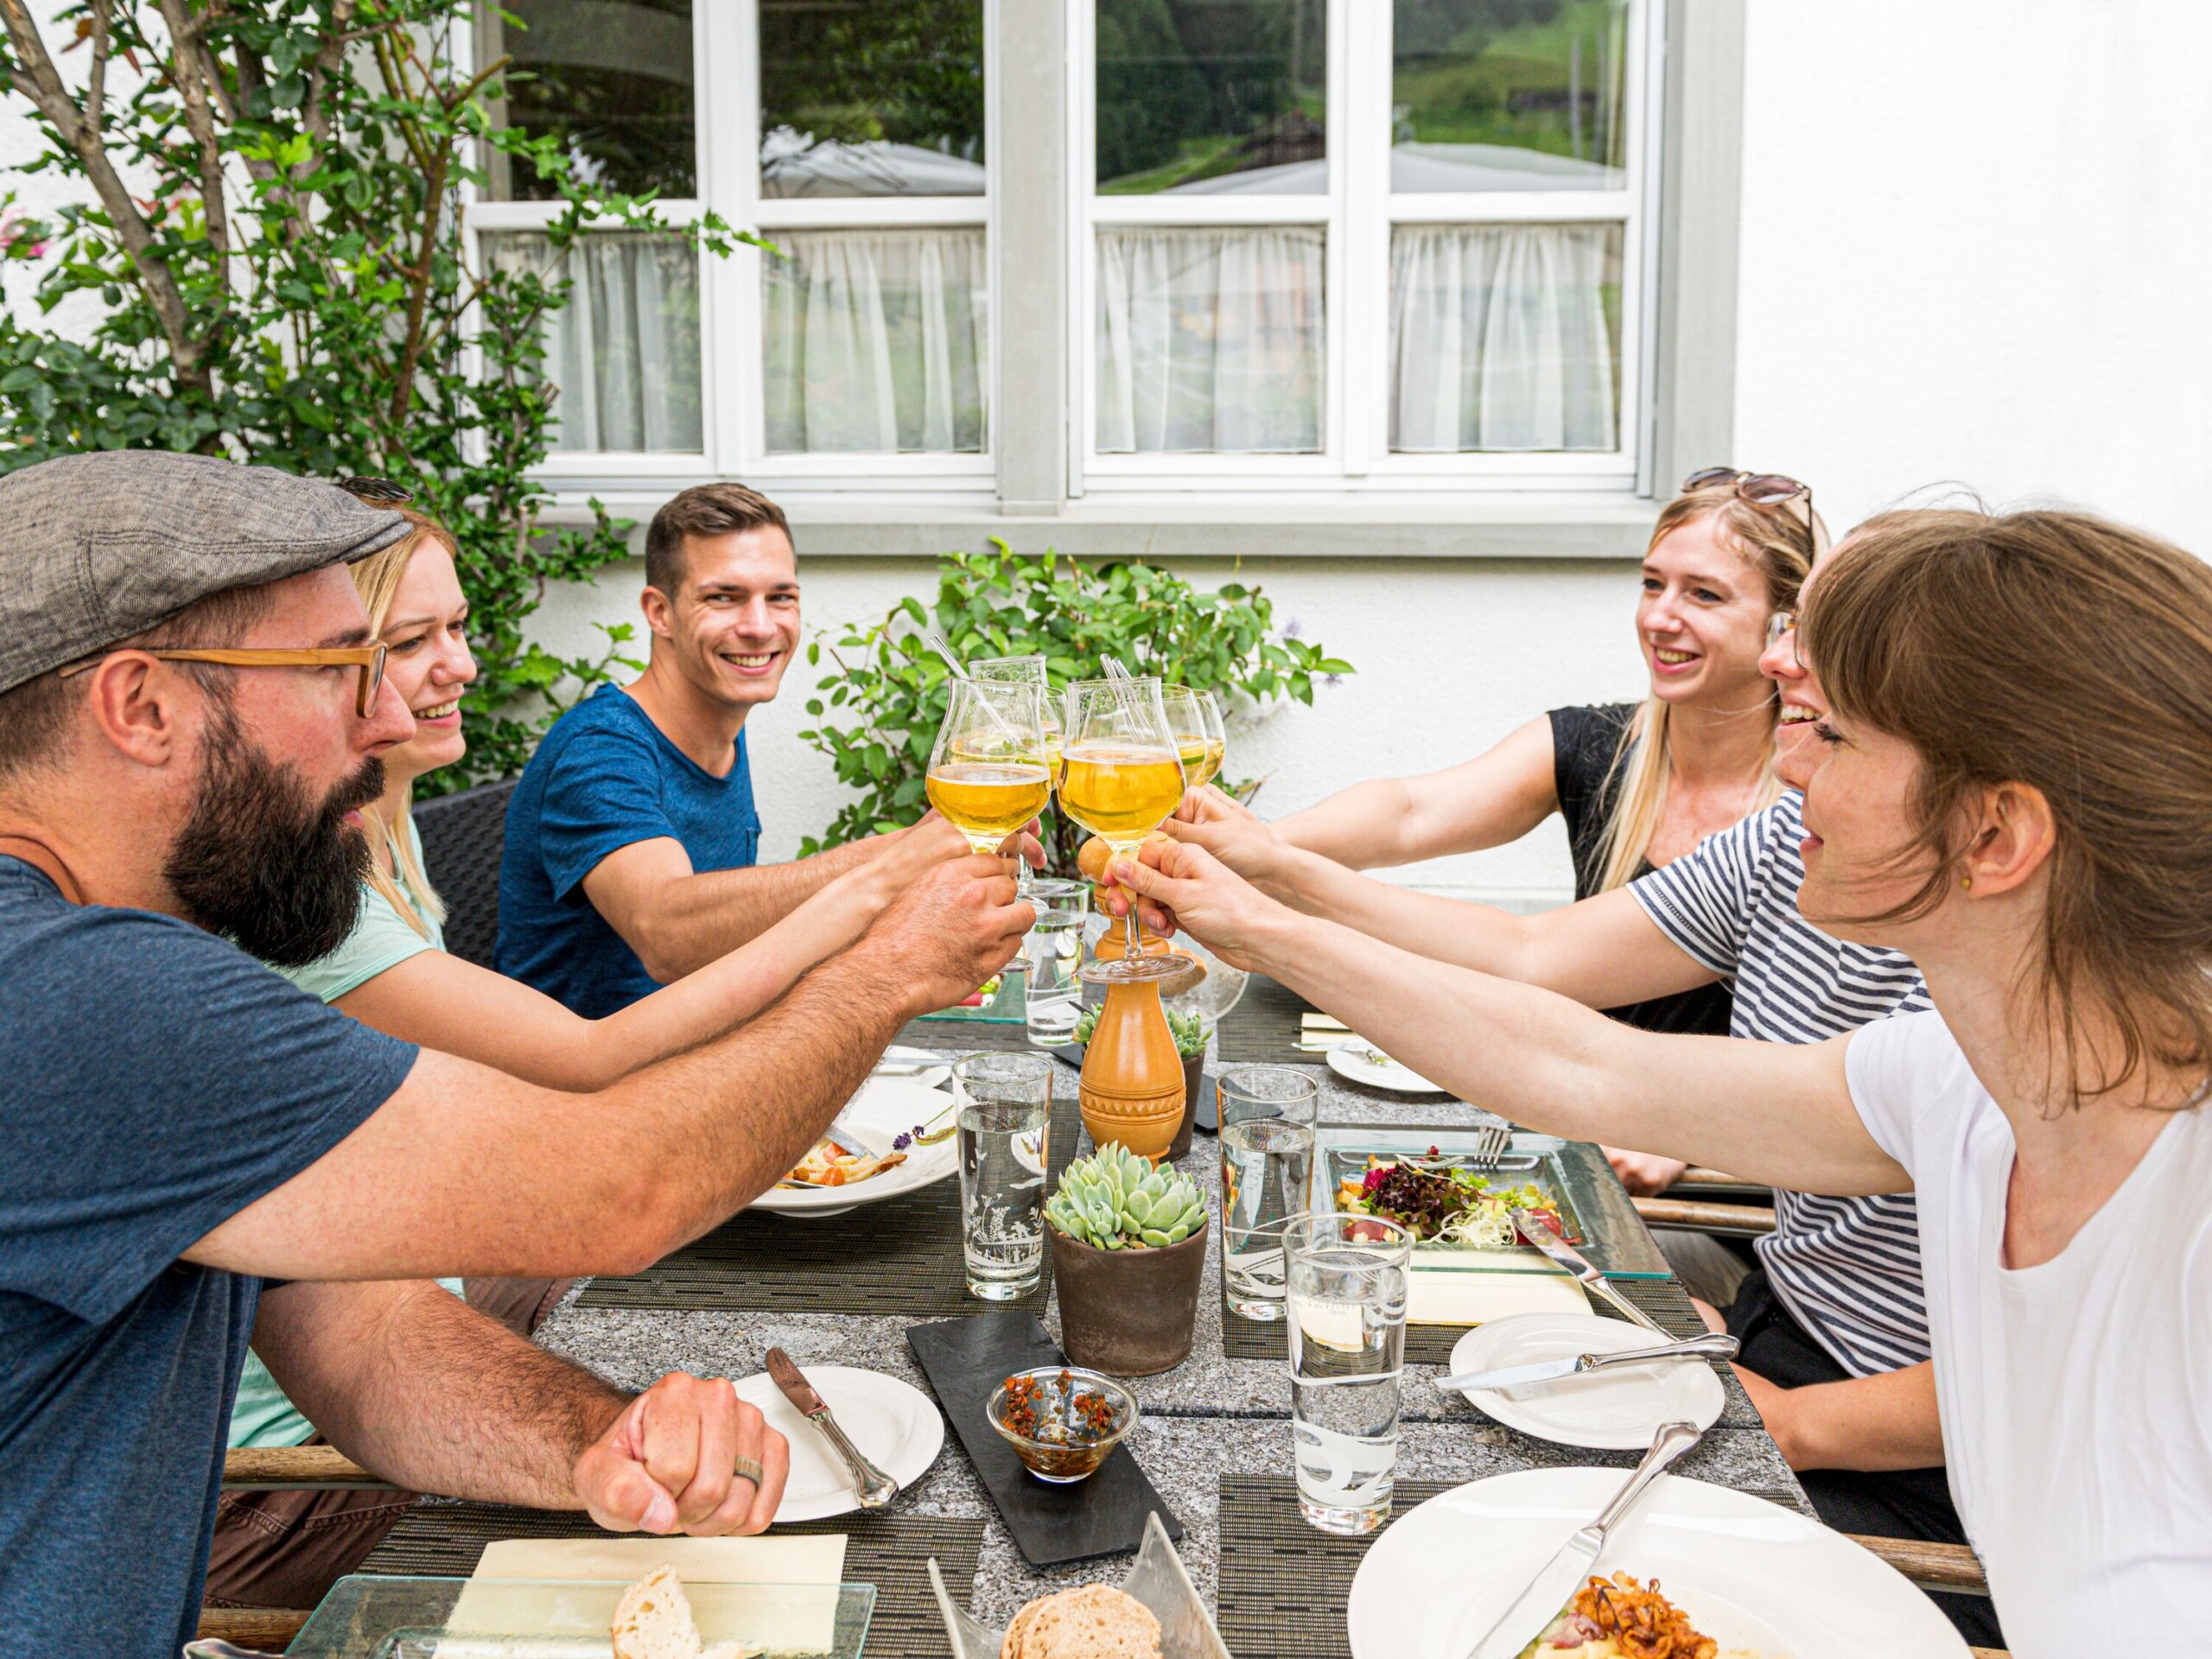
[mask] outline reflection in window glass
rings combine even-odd
[[[1326,0],[1096,0],[1096,181],[1100,194],[1322,194],[1327,189],[1325,149]]]
[[[1321,449],[1324,416],[1324,232],[1317,226],[1100,231],[1098,270],[1096,448],[1102,453],[1313,453]]]
[[[772,452],[980,452],[986,447],[989,382],[988,276],[984,232],[979,228],[777,232],[783,257],[765,257],[763,308],[764,399],[767,447]]]
[[[1392,238],[1390,444],[1394,450],[1416,452],[1614,450],[1618,448],[1622,228],[1618,225],[1510,224],[1471,226],[1399,226]]]
[[[985,191],[982,0],[760,0],[761,193],[766,198],[976,195]]]
[[[687,237],[653,233],[595,232],[580,238],[556,259],[543,235],[507,232],[484,238],[486,257],[496,270],[529,270],[571,283],[569,302],[546,320],[543,373],[556,391],[555,452],[700,452],[703,449],[700,369],[699,290],[696,252]]]
[[[1392,189],[1400,192],[1616,189],[1624,187],[1624,113],[1627,0],[1395,0]]]
[[[657,189],[664,198],[691,198],[697,194],[690,0],[503,0],[510,22],[487,7],[487,46],[512,58],[505,99],[507,121],[535,136],[560,134],[586,179],[606,188],[636,194]],[[528,165],[494,156],[492,170],[494,197],[548,200],[559,194]]]

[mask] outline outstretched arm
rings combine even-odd
[[[1348,788],[1273,826],[1281,841],[1355,869],[1389,866],[1505,844],[1527,834],[1558,807],[1554,777],[1554,753],[1548,718],[1539,718],[1522,727],[1481,756],[1440,772],[1408,778],[1370,780]]]
[[[1163,911],[1160,921],[1182,927],[1234,963],[1263,970],[1385,1047],[1402,1062],[1516,1122],[1569,1138],[1649,1148],[1802,1192],[1853,1194],[1910,1191],[1909,1177],[1867,1135],[1852,1103],[1842,1065],[1846,1039],[1802,1046],[1637,1032],[1550,993],[1415,957],[1337,924],[1299,914],[1266,898],[1201,849],[1178,842],[1151,842],[1140,866],[1117,858],[1111,874]]]
[[[286,1284],[263,1295],[253,1343],[285,1392],[341,1452],[378,1475],[413,1490],[547,1510],[584,1510],[607,1528],[712,1535],[762,1530],[772,1518],[788,1473],[788,1446],[754,1407],[738,1400],[729,1382],[672,1374],[636,1396],[521,1339],[430,1282]],[[761,1464],[762,1480],[733,1477],[737,1456]]]
[[[545,1088],[583,1091],[604,1089],[634,1071],[714,1038],[751,1018],[791,988],[802,974],[858,939],[907,878],[906,862],[963,856],[969,849],[964,835],[938,819],[912,831],[914,839],[899,859],[874,861],[837,878],[750,942],[622,1010],[598,1020],[585,1019],[529,986],[442,951],[420,951],[336,1000],[340,1010],[386,1033],[486,1065]]]

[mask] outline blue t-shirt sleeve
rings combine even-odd
[[[401,1086],[419,1052],[332,1010],[227,943],[182,922],[139,911],[87,907],[41,931],[35,946],[9,963],[0,1007],[0,1061],[7,1069],[7,1155],[0,1160],[0,1288],[47,1301],[94,1324],[114,1317],[199,1238],[321,1158]]]
[[[578,732],[563,747],[547,780],[539,809],[539,852],[556,899],[569,906],[582,906],[582,881],[603,859],[626,845],[662,837],[683,839],[661,797],[659,759],[647,734],[604,723]]]

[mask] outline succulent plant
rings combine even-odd
[[[1205,1052],[1208,1032],[1200,1015],[1168,1007],[1164,1011],[1180,1058],[1187,1060]],[[1082,1011],[1071,1039],[1078,1045],[1089,1043],[1095,1032],[1103,1005],[1095,1003]]]
[[[1109,1142],[1090,1158],[1074,1161],[1061,1176],[1058,1187],[1046,1207],[1046,1218],[1064,1235],[1096,1249],[1112,1249],[1163,1247],[1183,1242],[1205,1224],[1205,1205],[1190,1178],[1169,1167],[1155,1167],[1117,1142]]]

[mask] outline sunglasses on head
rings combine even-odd
[[[1681,493],[1685,494],[1732,483],[1737,497],[1751,505],[1769,509],[1803,504],[1802,518],[1793,510],[1790,516],[1816,538],[1810,486],[1784,475],[1750,473],[1728,467],[1704,468],[1689,475],[1681,484]]]

